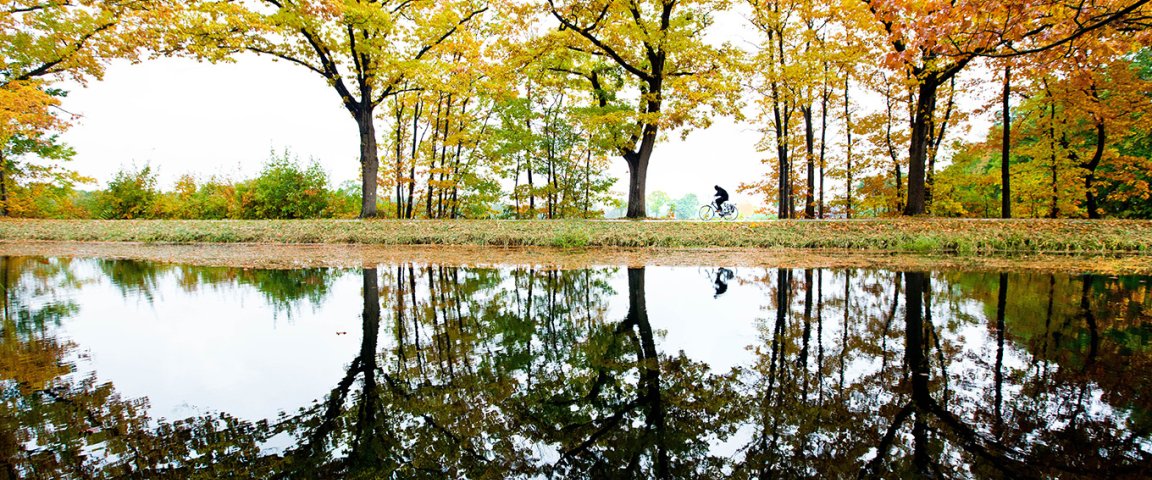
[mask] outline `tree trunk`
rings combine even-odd
[[[513,179],[514,177],[514,185],[513,190],[514,210],[515,218],[522,218],[520,207],[520,192],[519,183],[521,163],[519,154],[516,158]]]
[[[378,151],[373,119],[373,109],[371,104],[362,105],[356,120],[359,128],[360,138],[360,155],[362,182],[362,205],[360,218],[372,218],[377,217],[377,178],[379,166]]]
[[[831,93],[826,79],[821,102],[821,129],[820,142],[819,165],[819,182],[818,207],[818,218],[825,219],[825,175],[827,138],[826,140],[827,129],[828,105]],[[825,74],[827,77],[827,64]]]
[[[644,125],[639,151],[635,152],[628,152],[624,156],[629,168],[629,197],[627,213],[627,217],[635,219],[646,217],[645,197],[646,193],[646,174],[657,136],[657,125]]]
[[[852,125],[850,112],[849,93],[849,79],[846,74],[844,82],[844,102],[845,120],[846,142],[846,199],[845,218],[852,219],[852,184],[853,180],[852,159]]]
[[[1059,217],[1059,186],[1057,147],[1058,143],[1055,131],[1055,115],[1056,105],[1049,92],[1049,99],[1051,103],[1049,106],[1049,127],[1048,131],[1050,152],[1051,190],[1051,205],[1049,215],[1050,218],[1054,219]],[[1069,155],[1075,164],[1076,156],[1074,152],[1068,148],[1066,141],[1061,141],[1060,145],[1070,152]],[[1046,81],[1045,88],[1047,88]]]
[[[536,194],[534,184],[533,171],[533,167],[530,156],[527,155],[525,168],[527,173],[529,209],[529,219],[536,219],[536,213],[535,200]]]
[[[403,189],[402,184],[403,168],[402,145],[403,138],[402,134],[403,128],[402,122],[403,118],[404,107],[397,96],[395,100],[398,106],[395,110],[395,136],[395,156],[396,160],[395,169],[395,198],[396,218],[399,219],[403,217]]]
[[[885,141],[890,159],[894,168],[895,186],[894,195],[895,199],[894,212],[900,212],[904,209],[903,184],[903,178],[901,165],[892,139],[893,117],[893,104],[895,100],[892,95],[891,90],[891,85],[886,92],[886,120]]]
[[[412,127],[411,161],[408,182],[406,213],[405,218],[411,219],[414,215],[414,197],[415,175],[418,145],[421,139],[418,129],[418,124],[423,108],[423,102],[418,100],[414,110]]]
[[[773,89],[773,105],[775,124],[776,141],[778,164],[778,218],[783,219],[791,218],[790,198],[791,184],[790,162],[788,156],[787,121],[788,114],[786,105],[782,113],[774,84]]]
[[[898,162],[895,166],[895,186],[896,206],[895,211],[899,212],[904,208],[903,187],[903,177],[901,165]]]
[[[811,103],[802,109],[805,125],[806,176],[806,180],[807,188],[805,194],[804,217],[810,219],[815,217],[815,201],[814,197],[815,189],[815,162],[814,139],[814,129]]]
[[[1097,139],[1096,146],[1092,159],[1083,167],[1089,171],[1085,177],[1086,201],[1086,206],[1089,219],[1097,219],[1101,218],[1099,213],[1094,183],[1095,181],[1095,171],[1101,162],[1106,140],[1105,124],[1101,121],[1097,121],[1096,126]]]
[[[940,80],[939,75],[928,75],[921,79],[916,97],[916,105],[912,125],[910,140],[907,200],[904,210],[905,215],[921,215],[926,213],[925,204],[925,170],[931,118],[935,111],[937,91]]]
[[[1010,146],[1011,130],[1010,107],[1009,103],[1010,91],[1010,66],[1006,66],[1004,72],[1004,82],[1002,100],[1002,108],[1003,124],[1001,157],[1002,209],[1001,216],[1005,219],[1012,218],[1011,211],[1010,164]]]
[[[945,137],[948,125],[954,108],[956,88],[955,83],[955,77],[949,80],[950,86],[944,115],[937,128],[936,122],[932,123],[930,142],[930,147],[928,155],[928,166],[926,174],[925,210],[929,212],[932,210],[934,191],[934,175],[936,162],[939,151]]]
[[[443,104],[443,95],[442,93],[437,103],[436,113],[434,119],[435,124],[431,141],[430,166],[428,173],[426,203],[425,207],[426,213],[426,217],[430,219],[434,217],[433,202],[434,189],[437,160],[436,142],[441,134],[441,121],[444,109]],[[446,138],[447,134],[447,124],[442,135]],[[451,99],[449,95],[449,109]]]
[[[584,217],[585,219],[589,218],[590,210],[590,173],[592,154],[591,144],[586,154],[584,188]]]
[[[0,153],[0,216],[7,217],[9,213],[8,204],[9,202],[7,186],[8,180],[8,164],[6,159]]]

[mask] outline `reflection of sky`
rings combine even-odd
[[[678,267],[646,267],[645,281],[648,316],[653,328],[664,333],[662,341],[658,340],[657,347],[669,356],[683,350],[690,359],[708,364],[715,373],[723,373],[738,365],[749,365],[753,360],[753,355],[746,347],[758,342],[758,334],[755,319],[763,315],[759,312],[769,299],[761,288],[750,285],[741,285],[740,281],[749,275],[736,269],[736,277],[728,282],[729,289],[723,294],[714,299],[714,268]],[[618,296],[615,303],[617,316],[610,316],[609,319],[623,318],[627,311],[628,299],[626,295]],[[613,285],[617,292],[627,293],[627,272],[623,268]]]
[[[359,346],[362,307],[360,275],[345,274],[335,279],[329,295],[314,309],[305,304],[290,313],[276,312],[253,286],[230,284],[225,288],[202,288],[188,293],[178,287],[176,274],[161,274],[152,302],[130,292],[126,297],[106,278],[83,287],[73,296],[81,307],[77,315],[64,323],[64,335],[76,342],[81,350],[90,353],[90,366],[102,381],[111,381],[124,398],[147,397],[152,405],[151,416],[175,419],[212,411],[224,411],[246,419],[274,418],[279,411],[293,411],[325,396],[340,379]]]

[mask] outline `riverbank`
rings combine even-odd
[[[905,219],[741,222],[533,220],[529,221],[501,220],[268,220],[264,221],[206,220],[41,220],[7,219],[0,221],[0,239],[7,241],[36,240],[94,242],[314,244],[517,246],[575,248],[603,247],[618,248],[769,248],[854,250],[972,255],[991,254],[1087,254],[1130,253],[1145,254],[1152,252],[1152,221]]]
[[[1083,255],[1037,254],[965,256],[938,254],[889,253],[842,250],[821,250],[726,248],[721,249],[597,248],[438,246],[239,244],[150,244],[118,242],[0,241],[0,256],[27,256],[134,260],[188,265],[280,269],[321,267],[354,268],[413,263],[484,267],[519,265],[543,268],[574,269],[602,266],[637,267],[696,267],[877,269],[899,271],[1026,271],[1042,273],[1129,275],[1152,275],[1152,255]]]

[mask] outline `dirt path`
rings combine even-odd
[[[408,262],[481,266],[506,265],[535,265],[544,267],[577,268],[592,266],[723,266],[781,268],[870,268],[894,270],[1023,270],[1046,272],[1117,274],[1152,274],[1152,257],[1133,255],[1090,256],[1035,255],[1010,257],[980,256],[914,255],[879,252],[795,249],[638,249],[601,248],[579,249],[437,246],[226,244],[169,245],[116,242],[64,242],[0,241],[0,255],[18,256],[91,257],[144,260],[171,263],[257,268],[350,267]]]

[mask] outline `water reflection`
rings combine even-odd
[[[815,477],[1142,478],[1152,474],[1149,372],[1152,299],[1146,278],[996,273],[850,271],[777,269],[710,275],[716,285],[740,282],[742,294],[754,290],[758,304],[747,306],[747,317],[725,318],[675,290],[646,288],[646,281],[678,275],[677,269],[489,269],[423,264],[384,265],[359,271],[208,268],[119,261],[0,257],[3,310],[0,340],[0,478],[210,477],[303,478],[731,478]],[[85,348],[69,339],[70,323],[88,308],[74,294],[108,280],[125,296],[162,303],[181,293],[254,287],[269,304],[290,309],[304,301],[320,307],[340,282],[356,282],[363,293],[356,348],[346,351],[345,367],[313,402],[272,418],[240,418],[219,410],[183,419],[152,418],[147,398],[124,398],[100,373],[85,370]],[[650,314],[672,304],[684,320],[718,326],[725,321],[755,324],[759,333],[725,349],[747,352],[731,371],[713,371],[703,359],[667,350],[660,325],[675,325]]]
[[[729,269],[721,267],[715,271],[713,284],[715,292],[713,298],[718,298],[722,295],[727,292],[728,286],[728,282],[732,280],[734,276],[734,272]]]

